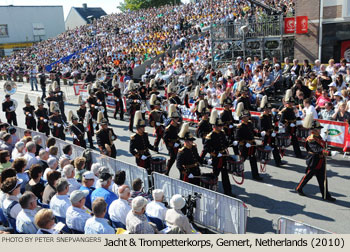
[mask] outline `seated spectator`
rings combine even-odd
[[[315,91],[317,87],[317,83],[318,81],[316,77],[316,74],[312,72],[309,75],[308,79],[307,77],[306,85],[310,90]]]
[[[27,143],[26,144],[27,153],[25,154],[23,158],[26,159],[27,163],[25,170],[29,170],[32,165],[38,163],[38,160],[35,155],[36,150],[36,146],[34,142],[31,141]]]
[[[163,190],[159,189],[155,189],[152,193],[153,197],[154,200],[146,205],[146,213],[148,216],[157,218],[163,221],[165,221],[165,219],[166,211],[168,210],[165,206],[163,202],[164,198],[164,194]]]
[[[56,171],[58,166],[58,162],[56,158],[54,158],[52,157],[47,160],[47,163],[48,167],[49,168],[45,169],[43,176],[43,178],[46,182],[47,180],[47,176],[48,172],[52,171]]]
[[[128,214],[126,218],[126,226],[127,232],[128,230],[130,234],[154,234],[155,232],[154,228],[151,225],[148,221],[146,216],[145,213],[146,206],[148,202],[145,198],[141,196],[136,196],[132,201],[132,209]]]
[[[81,185],[74,177],[75,177],[75,173],[74,166],[69,164],[69,165],[64,166],[63,171],[63,177],[67,178],[67,180],[69,184],[69,188],[68,195],[75,190],[80,190],[78,189],[82,186]]]
[[[34,219],[37,212],[37,197],[31,192],[28,191],[23,194],[19,200],[20,206],[21,204],[22,209],[17,216],[16,221],[16,228],[18,232],[26,234],[36,234],[38,230],[34,223]]]
[[[120,171],[122,170],[118,171],[117,171],[114,177],[114,183],[112,187],[112,191],[117,195],[118,195],[118,190],[119,186],[123,185],[125,183],[126,177],[125,171]]]
[[[36,147],[35,157],[36,156],[40,155],[39,154],[39,151],[43,148],[42,145],[42,141],[41,136],[37,135],[33,137],[33,142],[35,143]]]
[[[14,148],[15,144],[19,141],[19,139],[16,134],[16,128],[12,127],[10,127],[9,126],[8,131],[11,135],[12,141],[12,145]]]
[[[51,200],[51,199],[56,193],[56,184],[59,178],[61,178],[61,173],[57,171],[49,171],[47,174],[47,185],[46,185],[44,190],[42,200],[43,198],[42,203],[47,204],[49,204]]]
[[[1,190],[6,194],[6,198],[4,199],[2,207],[4,212],[4,214],[7,218],[12,217],[10,218],[16,219],[18,214],[22,209],[19,203],[18,195],[20,194],[20,187],[23,181],[20,179],[15,178],[17,177],[10,177],[5,180],[1,185]]]
[[[6,198],[6,193],[1,190],[1,186],[7,178],[16,177],[16,171],[12,168],[7,168],[3,170],[0,175],[0,206],[1,210],[3,207],[3,203]]]
[[[72,205],[68,207],[66,214],[66,223],[69,228],[72,229],[82,232],[84,232],[84,229],[86,221],[91,217],[90,213],[92,212],[85,207],[85,202],[86,198],[89,193],[88,191],[84,190],[85,191],[76,190],[72,192],[70,196],[70,200]]]
[[[130,199],[133,199],[137,197],[137,196],[141,196],[147,199],[147,200],[151,200],[151,196],[143,191],[143,182],[139,177],[132,182],[132,190]]]
[[[58,162],[58,158],[57,161],[59,165],[58,166],[58,171],[61,172],[62,176],[63,174],[63,169],[66,165],[70,165],[71,163],[71,161],[67,158],[63,158],[59,160],[61,161]]]
[[[99,169],[101,166],[101,164],[97,163],[95,163],[91,165],[91,170],[94,174],[94,183],[93,187],[95,187],[96,189],[96,184],[99,178]]]
[[[63,151],[63,155],[61,155],[59,161],[63,158],[69,158],[67,159],[72,160],[71,156],[72,154],[72,147],[69,143],[68,145],[64,146],[62,150]]]
[[[26,184],[27,184],[30,179],[30,178],[27,172],[25,172],[25,168],[27,167],[27,161],[23,158],[18,158],[12,163],[12,167],[16,170],[17,175],[16,175],[18,179],[21,179],[23,183],[22,182],[21,188],[21,192],[24,192]]]
[[[82,176],[85,171],[86,171],[85,166],[86,162],[86,158],[84,157],[79,157],[74,160],[75,173],[75,177],[77,180],[78,181],[82,181]]]
[[[53,137],[49,137],[46,142],[46,145],[47,150],[48,152],[49,148],[56,145],[56,139]]]
[[[37,232],[37,234],[56,234],[59,232],[53,229],[55,225],[55,217],[52,210],[50,209],[40,209],[36,215],[35,214],[34,221],[35,225],[39,228]]]
[[[184,199],[183,198],[180,194],[176,194],[175,196],[174,194],[170,201],[170,207],[173,209],[169,209],[166,213],[165,220],[168,227],[172,228],[176,228],[176,227],[180,228],[183,233],[187,234],[191,234],[192,232],[192,228],[187,217],[183,214],[181,210],[185,205],[186,204]]]
[[[107,203],[107,207],[106,218],[108,218],[108,211],[110,206],[113,201],[118,199],[118,196],[108,189],[110,186],[112,179],[112,175],[108,173],[102,173],[101,175],[100,173],[99,181],[101,185],[101,187],[94,190],[91,195],[91,202],[93,203],[96,198],[100,197],[104,198],[105,202]]]
[[[6,150],[10,153],[8,154],[12,154],[13,147],[12,144],[12,139],[11,134],[7,133],[5,134],[4,134],[2,138],[3,142],[0,147],[1,150]]]
[[[29,191],[33,192],[36,197],[42,201],[42,197],[45,187],[45,182],[42,180],[41,179],[43,173],[42,168],[40,165],[36,164],[31,167],[29,171],[29,175],[31,179],[29,181],[25,186],[25,191]]]
[[[305,99],[303,103],[304,107],[303,112],[303,117],[305,117],[307,113],[308,114],[313,114],[313,119],[318,119],[318,115],[316,110],[314,106],[311,104],[310,99]]]
[[[25,146],[24,142],[20,141],[18,141],[15,145],[15,147],[12,152],[12,156],[11,156],[13,160],[14,160],[19,157],[23,157],[25,153]]]
[[[38,161],[39,159],[38,164],[42,167],[43,171],[43,172],[49,167],[47,163],[48,157],[49,159],[49,154],[46,150],[42,148],[39,152]]]
[[[119,199],[116,200],[112,202],[108,211],[111,220],[115,222],[120,222],[126,225],[126,218],[131,208],[129,204],[128,200],[130,196],[130,190],[129,186],[125,185],[123,185],[118,188],[118,191]]]
[[[50,147],[48,153],[49,151],[49,158],[52,157],[56,158],[58,160],[57,156],[58,152],[58,147],[56,146],[52,146]]]
[[[59,178],[56,184],[56,190],[57,192],[52,198],[49,205],[53,212],[55,216],[66,218],[66,213],[69,206],[71,206],[71,203],[69,199],[68,193],[69,189],[69,184],[66,178]]]
[[[346,111],[346,103],[342,102],[339,103],[339,108],[335,110],[334,115],[333,113],[332,119],[338,121],[350,123],[350,113]]]
[[[1,150],[0,153],[0,172],[1,172],[6,169],[10,167],[11,167],[12,163],[10,161],[11,158],[8,151],[6,150]]]
[[[98,170],[98,174],[101,175],[99,174],[106,173],[111,174],[110,171],[110,169],[108,167],[104,166],[100,166]],[[101,181],[98,179],[95,185],[96,188],[100,188],[101,186]],[[110,191],[112,191],[114,183],[113,179],[112,181],[111,179],[111,183],[108,189]]]
[[[317,104],[316,109],[321,109],[325,108],[326,104],[330,102],[331,102],[331,100],[328,95],[328,91],[326,90],[322,90],[322,95],[317,99],[316,106]]]
[[[108,220],[104,218],[107,212],[107,204],[103,198],[99,197],[93,201],[92,206],[92,211],[94,215],[94,216],[87,220],[85,224],[85,229],[84,227],[85,234],[115,234],[116,232],[114,228],[109,225]]]
[[[319,118],[325,120],[333,120],[332,116],[334,115],[333,104],[331,102],[327,102],[329,103],[326,103],[325,108],[321,110],[319,114]]]
[[[91,209],[91,196],[92,192],[96,189],[93,187],[94,181],[94,176],[93,172],[89,171],[86,171],[83,175],[82,182],[82,186],[78,189],[82,191],[86,190],[89,191],[89,194],[86,196],[85,205],[88,209]]]

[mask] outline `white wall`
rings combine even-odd
[[[0,37],[0,44],[10,43],[27,42],[39,41],[39,37],[34,38],[33,33],[33,23],[42,23],[45,28],[45,36],[41,36],[41,40],[45,40],[49,38],[54,37],[61,33],[65,31],[64,21],[63,10],[62,6],[37,6],[33,7],[29,6],[0,6],[0,24],[8,24],[8,37]]]
[[[86,22],[74,8],[71,8],[71,9],[66,19],[65,24],[65,29],[67,30],[72,29],[79,26],[87,24],[86,23]]]

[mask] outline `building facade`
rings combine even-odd
[[[101,17],[102,16],[107,15],[105,11],[101,8],[97,7],[88,7],[87,4],[83,4],[83,6],[81,7],[72,7],[65,21],[65,26],[66,30],[74,29],[74,28],[91,23],[93,19],[97,19]]]

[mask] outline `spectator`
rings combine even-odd
[[[12,140],[12,144],[11,144],[14,148],[15,144],[19,141],[19,139],[16,134],[16,128],[12,127],[10,127],[9,126],[8,131],[11,135]]]
[[[70,196],[70,200],[72,205],[68,207],[66,214],[66,223],[69,228],[72,229],[82,232],[84,232],[84,229],[86,221],[91,217],[90,215],[90,211],[86,208],[85,207],[85,202],[86,198],[89,193],[89,191],[83,190],[85,191],[76,190],[72,192]]]
[[[329,88],[330,83],[331,85],[332,80],[330,76],[329,77],[327,71],[321,71],[319,75],[317,76],[318,80],[318,85],[321,85],[323,89],[328,90]]]
[[[34,218],[34,222],[35,224],[39,229],[37,232],[37,234],[56,234],[59,232],[53,229],[55,225],[55,216],[53,215],[53,211],[50,209],[42,209],[38,211]]]
[[[334,115],[332,117],[333,120],[344,122],[350,123],[350,113],[346,111],[346,103],[340,101],[338,109],[336,109]]]
[[[118,188],[125,183],[126,178],[126,174],[125,171],[119,170],[121,171],[117,171],[114,178],[114,186],[113,184],[112,190],[117,196],[118,194]]]
[[[57,171],[49,171],[47,174],[47,180],[48,182],[46,186],[45,187],[43,194],[43,201],[41,201],[45,204],[50,204],[51,199],[56,193],[56,184],[59,178],[61,177],[61,173]]]
[[[57,192],[52,198],[50,202],[50,209],[52,209],[54,215],[59,217],[66,218],[66,213],[68,208],[71,204],[68,194],[69,189],[69,185],[68,181],[64,178],[60,178],[57,182],[55,187]]]
[[[60,160],[58,164],[60,165],[58,167],[60,168],[58,169],[63,175],[63,169],[66,165],[70,165],[71,163],[71,161],[67,158],[64,158],[60,159]],[[56,160],[58,161],[57,158]]]
[[[176,228],[176,227],[180,228],[181,231],[186,234],[191,234],[192,232],[192,228],[187,217],[183,214],[181,210],[185,205],[185,201],[181,195],[177,194],[173,195],[170,201],[170,205],[171,209],[169,209],[166,213],[165,220],[168,227],[172,228]]]
[[[81,185],[74,177],[75,177],[75,171],[74,166],[69,164],[70,165],[65,165],[63,169],[63,177],[67,178],[67,180],[69,184],[69,188],[68,195],[69,195],[75,190],[80,190],[78,189],[82,186]]]
[[[141,196],[136,196],[132,201],[132,209],[128,214],[126,218],[126,226],[127,232],[128,230],[130,234],[154,234],[155,232],[154,228],[151,225],[147,220],[145,213],[146,206],[148,202],[145,198]]]
[[[104,166],[100,166],[98,170],[98,174],[101,175],[99,174],[106,173],[111,174],[110,171],[110,169],[108,167]],[[101,181],[98,179],[95,185],[96,188],[100,188],[101,186]],[[113,179],[112,181],[111,179],[111,183],[109,187],[108,188],[109,191],[112,191],[114,183]]]
[[[36,164],[37,165],[34,165],[30,168],[29,173],[31,179],[29,181],[25,186],[25,191],[30,191],[34,193],[36,197],[42,201],[42,197],[45,187],[43,179],[42,181],[41,178],[43,173],[42,168],[40,165]]]
[[[48,169],[45,169],[44,173],[43,174],[43,178],[46,182],[47,180],[47,176],[48,172],[52,171],[56,171],[58,166],[58,162],[56,158],[55,158],[52,157],[47,160]]]
[[[101,166],[101,164],[97,163],[95,163],[91,165],[91,170],[94,174],[94,185],[93,185],[96,189],[96,184],[99,178],[99,169]]]
[[[116,200],[112,202],[108,211],[111,220],[115,222],[120,222],[126,225],[126,218],[131,208],[129,204],[128,200],[130,196],[130,190],[129,186],[125,185],[123,185],[118,188],[118,191],[119,199]]]
[[[84,191],[84,190],[89,191],[89,194],[86,196],[85,205],[88,209],[91,209],[91,196],[92,192],[96,189],[93,187],[94,181],[94,176],[93,172],[89,171],[86,171],[83,175],[82,181],[82,185],[79,189],[79,190]]]
[[[104,218],[107,212],[107,204],[103,198],[102,197],[98,197],[93,201],[92,206],[92,211],[94,215],[94,216],[87,220],[84,228],[85,234],[114,234],[117,232],[108,224],[108,220]]]
[[[318,119],[318,115],[316,110],[314,106],[311,103],[310,99],[305,99],[303,103],[304,107],[303,112],[303,117],[304,117],[308,114],[312,114],[314,120]]]
[[[333,104],[331,102],[327,102],[325,105],[325,106],[320,112],[320,116],[319,114],[320,119],[327,120],[333,120],[332,115],[333,117],[334,112],[333,108]]]
[[[36,149],[35,156],[38,156],[39,155],[39,151],[43,148],[42,145],[42,141],[41,136],[37,135],[33,137],[33,140],[36,145]]]
[[[17,178],[22,180],[21,188],[21,192],[23,192],[25,191],[25,187],[27,183],[28,183],[30,179],[28,173],[24,171],[27,165],[27,161],[23,158],[18,158],[12,163],[12,167],[15,169],[17,174],[16,173]]]
[[[42,167],[43,171],[43,172],[49,167],[47,163],[48,157],[49,159],[49,154],[46,150],[42,148],[39,152],[38,156],[38,158],[39,156],[38,161],[39,159],[38,164]]]
[[[31,142],[27,142],[26,145],[27,152],[24,156],[24,159],[26,159],[27,163],[25,170],[29,170],[29,169],[33,164],[37,164],[38,162],[38,161],[35,155],[36,150],[36,146],[34,142],[30,141]]]
[[[1,150],[0,153],[0,172],[1,172],[7,168],[11,167],[10,156],[8,151],[6,150]]]
[[[1,185],[1,189],[6,195],[6,197],[3,202],[2,206],[4,213],[8,220],[10,218],[16,219],[17,216],[22,209],[19,203],[18,195],[20,194],[20,187],[23,181],[20,179],[15,178],[17,177],[10,177],[5,180]]]
[[[82,181],[82,176],[85,171],[86,171],[85,166],[86,162],[86,158],[84,157],[77,157],[74,161],[75,173],[75,177],[78,181]]]
[[[164,204],[163,202],[164,198],[164,194],[163,190],[159,189],[155,189],[152,193],[153,197],[154,200],[148,204],[147,203],[146,210],[146,214],[149,216],[160,219],[160,220],[165,221],[165,217],[167,209]]]
[[[47,150],[49,150],[49,148],[56,145],[56,139],[54,137],[50,137],[47,139],[46,146]]]
[[[58,160],[57,156],[58,152],[58,147],[56,146],[53,146],[49,147],[49,158],[52,157],[56,158]]]
[[[14,160],[19,157],[23,157],[25,153],[24,154],[25,149],[25,145],[24,142],[20,141],[18,141],[15,145],[15,147],[12,152],[12,155],[11,156],[13,160]]]
[[[147,200],[151,200],[151,196],[144,192],[143,191],[143,182],[139,177],[132,182],[132,188],[131,197],[129,198],[133,199],[137,197],[137,196],[141,196],[147,199]]]
[[[327,90],[322,90],[322,95],[317,99],[316,106],[317,104],[316,109],[321,109],[325,108],[326,104],[331,102],[331,99],[329,98]]]
[[[16,177],[16,171],[12,168],[6,168],[1,172],[0,179],[0,209],[4,208],[3,207],[3,203],[6,198],[6,193],[2,191],[1,186],[7,178]]]
[[[19,204],[21,205],[22,209],[17,216],[16,221],[16,228],[20,233],[29,234],[36,234],[38,230],[34,223],[34,219],[37,212],[37,197],[31,192],[28,191],[23,194],[19,200]]]
[[[8,154],[12,154],[13,147],[12,142],[12,137],[9,133],[5,133],[7,134],[4,134],[2,138],[3,140],[3,142],[1,146],[0,147],[1,150],[6,150],[10,153]]]
[[[317,88],[317,81],[318,81],[316,77],[316,74],[312,72],[310,73],[308,78],[306,77],[307,78],[306,85],[311,91],[315,91]]]
[[[59,161],[63,158],[69,158],[67,159],[72,160],[71,156],[72,154],[72,147],[71,145],[68,145],[64,146],[62,150],[64,154],[62,155],[61,156],[59,160]]]

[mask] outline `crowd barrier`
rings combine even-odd
[[[281,216],[277,221],[277,233],[280,234],[332,234],[332,232],[315,227],[308,224],[303,223],[283,216]]]
[[[139,178],[144,182],[144,189],[146,192],[149,190],[148,177],[147,171],[143,168],[114,159],[96,152],[91,151],[93,164],[97,162],[104,166],[108,167],[113,174],[120,170],[124,170],[126,173],[126,179],[125,184],[131,186],[134,179]],[[81,157],[85,149],[77,145],[71,144],[72,148],[72,154],[71,156],[73,160],[77,157]],[[56,145],[54,145],[58,147],[58,157],[63,154],[63,148],[69,143],[60,139],[56,138]],[[46,145],[47,138],[45,134],[31,130],[32,136],[39,135],[43,141],[43,145]],[[25,129],[15,126],[16,130],[17,130],[16,135],[20,138],[23,138]]]
[[[249,210],[242,201],[195,185],[157,173],[152,173],[154,189],[160,189],[164,190],[166,200],[169,202],[171,198],[175,194],[180,194],[186,198],[189,194],[193,195],[196,192],[201,194],[201,198],[197,200],[196,208],[194,210],[194,221],[199,224],[221,233],[245,234],[246,230],[247,219]]]

